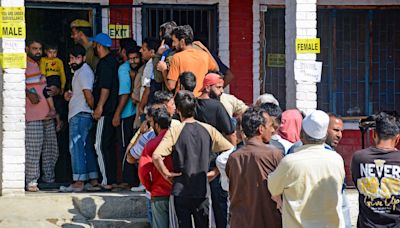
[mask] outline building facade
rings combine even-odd
[[[158,37],[158,26],[165,21],[173,20],[180,24],[189,24],[194,28],[195,36],[219,56],[224,63],[230,67],[235,76],[229,88],[229,92],[250,104],[261,94],[267,92],[275,95],[283,108],[299,108],[307,113],[317,108],[342,115],[346,119],[344,136],[339,151],[343,156],[348,170],[352,153],[361,147],[361,134],[358,128],[359,116],[367,116],[379,110],[397,110],[400,106],[400,26],[398,22],[400,18],[400,2],[396,0],[354,0],[350,1],[326,0],[208,0],[201,1],[187,0],[88,0],[83,3],[79,0],[0,0],[2,7],[25,6],[26,30],[27,39],[41,37],[44,42],[56,41],[59,47],[59,57],[67,62],[67,50],[72,45],[68,23],[77,18],[88,20],[93,26],[93,33],[104,32],[113,36],[113,48],[117,50],[119,38],[132,37],[140,44],[145,37]],[[25,96],[24,68],[3,68],[1,80],[0,125],[2,127],[0,159],[0,194],[15,193],[22,193],[24,188],[24,164],[25,160],[24,131]],[[306,79],[296,80],[295,72],[299,68],[294,62],[315,65],[322,61],[322,73],[320,82]],[[320,53],[299,54],[295,50],[296,38],[320,38]],[[1,52],[24,53],[24,39],[1,38]]]

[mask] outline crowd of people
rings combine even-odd
[[[337,115],[317,110],[307,115],[296,109],[282,110],[272,94],[261,95],[254,105],[249,106],[234,96],[224,93],[224,89],[234,77],[231,71],[199,41],[195,41],[191,27],[187,25],[179,26],[173,21],[160,25],[160,40],[146,37],[140,46],[132,39],[121,39],[118,58],[111,53],[112,39],[102,32],[90,39],[91,24],[84,20],[78,19],[71,22],[71,37],[76,43],[69,51],[69,65],[73,73],[72,81],[66,80],[63,63],[57,56],[57,46],[45,45],[46,57],[42,57],[42,43],[38,40],[27,41],[26,98],[26,191],[39,192],[38,180],[49,183],[54,182],[54,169],[58,154],[56,134],[63,126],[68,125],[73,183],[59,188],[60,192],[111,191],[121,188],[147,192],[149,221],[153,227],[293,227],[351,227],[350,214],[345,192],[345,175],[343,158],[334,150],[342,138],[343,120]],[[383,112],[376,115],[375,146],[355,153],[351,166],[354,182],[360,193],[359,227],[394,227],[400,223],[400,156],[396,148],[400,138],[400,119],[393,114]],[[59,99],[68,100],[68,123],[64,123],[59,117]],[[117,173],[122,175],[119,181]]]

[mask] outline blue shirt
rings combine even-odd
[[[121,95],[128,94],[129,96],[127,103],[121,113],[121,118],[125,118],[133,116],[136,112],[136,108],[132,101],[130,94],[131,94],[131,86],[130,69],[130,65],[128,61],[127,61],[121,65],[118,70],[119,86],[119,95]]]

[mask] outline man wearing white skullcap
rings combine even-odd
[[[341,194],[343,181],[345,176],[343,159],[337,153],[333,153],[324,147],[329,121],[329,117],[324,111],[316,110],[304,118],[302,125],[301,139],[303,146],[299,147],[295,153],[287,155],[280,163],[274,172],[269,175],[268,180],[268,187],[274,200],[280,203],[280,195],[283,195],[283,204],[282,211],[283,227],[344,227],[343,215],[341,210],[342,200]]]

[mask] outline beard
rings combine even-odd
[[[220,100],[220,94],[219,96],[211,90],[209,94],[209,97],[212,99]]]
[[[137,72],[142,65],[141,63],[137,64],[130,64],[130,69],[136,72]]]
[[[81,64],[73,63],[71,64],[71,68],[75,71],[76,71],[82,67],[84,63],[84,62],[79,63]]]
[[[27,55],[32,59],[37,62],[41,59],[41,54],[39,54],[33,55],[32,53],[28,52]]]

